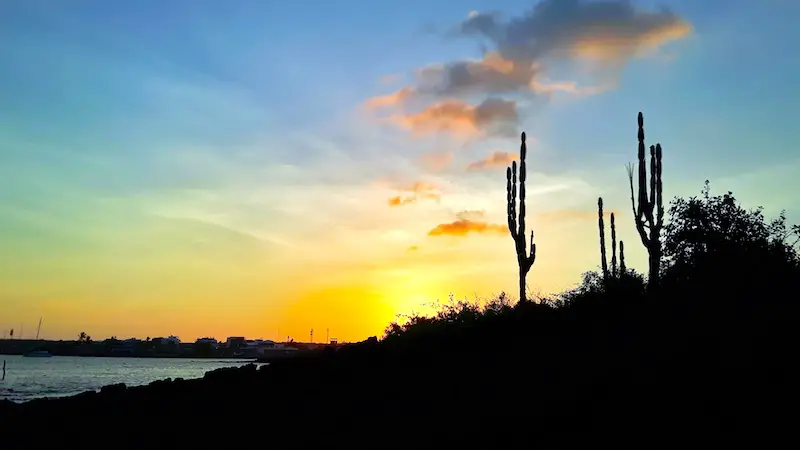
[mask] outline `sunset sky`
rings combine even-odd
[[[749,207],[763,205],[769,217],[784,208],[791,223],[800,222],[800,131],[794,110],[800,102],[800,59],[796,54],[800,2],[793,0],[682,0],[655,2],[552,0],[439,1],[405,0],[210,1],[7,0],[0,2],[0,327],[34,334],[38,317],[44,317],[42,337],[72,339],[83,330],[95,338],[176,335],[187,341],[206,335],[307,339],[309,331],[349,341],[380,334],[394,315],[422,309],[421,304],[449,296],[481,298],[516,289],[516,258],[505,224],[505,167],[519,150],[519,131],[528,135],[528,223],[535,231],[539,254],[527,281],[532,292],[553,293],[575,285],[583,272],[599,265],[596,201],[602,195],[608,212],[618,211],[618,236],[626,242],[628,265],[644,270],[647,258],[633,227],[624,165],[636,158],[636,112],[644,111],[647,141],[664,146],[664,191],[669,198],[697,194],[708,178],[715,193],[730,190]]]

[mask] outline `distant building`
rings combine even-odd
[[[219,343],[218,342],[215,338],[205,337],[204,338],[200,338],[196,340],[195,345],[200,346],[208,346],[214,349],[218,348]]]
[[[171,348],[178,349],[181,343],[180,339],[175,336],[171,336],[167,337],[157,337],[152,339],[151,342],[155,347],[157,349],[166,350]]]
[[[241,348],[246,346],[247,342],[245,338],[246,337],[228,337],[226,342],[228,347],[231,348]]]

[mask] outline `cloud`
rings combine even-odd
[[[415,71],[413,84],[391,94],[372,98],[365,103],[369,109],[398,108],[405,112],[392,117],[393,121],[416,134],[444,132],[473,136],[506,135],[518,121],[516,103],[501,99],[500,95],[521,95],[548,97],[557,92],[579,95],[596,95],[613,87],[618,81],[620,70],[630,59],[647,54],[670,42],[683,38],[692,32],[692,25],[668,9],[648,11],[637,8],[628,0],[542,0],[525,14],[505,20],[497,13],[471,11],[466,19],[451,29],[447,36],[478,38],[486,48],[480,59],[462,59],[420,68]],[[591,63],[602,69],[600,78],[583,87],[573,80],[553,80],[548,76],[554,66],[567,67],[560,62]],[[429,105],[419,113],[407,113],[406,108],[417,100]],[[476,107],[462,102],[476,96],[490,97]],[[480,115],[481,108],[501,114]],[[503,125],[498,129],[491,130],[492,125]]]
[[[518,118],[516,101],[490,98],[475,106],[456,100],[449,100],[433,104],[418,113],[395,115],[390,119],[395,123],[419,136],[440,132],[448,132],[455,135],[471,137],[496,136],[516,136],[518,128]]]
[[[424,182],[417,182],[411,185],[397,187],[396,190],[410,193],[410,195],[401,195],[390,197],[388,201],[389,206],[393,207],[397,206],[401,206],[413,203],[423,199],[439,200],[442,196],[438,191],[438,187],[430,183]]]
[[[459,220],[479,220],[485,217],[486,213],[484,210],[466,210],[458,213],[456,215]]]
[[[452,222],[439,224],[428,232],[429,236],[445,236],[466,237],[469,233],[499,235],[505,235],[508,231],[507,225],[494,224],[483,221],[464,219],[459,219]]]
[[[379,109],[398,105],[407,99],[414,91],[410,88],[404,88],[392,94],[370,98],[364,105],[369,109]]]
[[[414,245],[407,247],[407,251],[411,252],[418,251],[419,249],[419,247],[415,245]]]
[[[484,37],[494,44],[498,53],[508,60],[534,62],[550,57],[566,59],[574,58],[612,60],[621,62],[652,50],[668,42],[683,38],[691,33],[693,26],[666,8],[652,12],[638,10],[630,0],[612,0],[599,2],[582,0],[543,0],[525,15],[503,22],[496,13],[486,13],[470,14],[467,19],[456,27],[454,34]]]
[[[403,77],[403,74],[397,73],[393,73],[395,74],[391,74],[385,75],[380,78],[380,82],[383,84],[391,84],[397,81]]]
[[[499,167],[506,167],[519,157],[518,154],[497,150],[487,157],[481,160],[470,163],[467,167],[467,171],[475,171],[489,169]]]
[[[438,187],[431,183],[425,182],[419,181],[421,182],[415,182],[414,184],[397,188],[398,190],[412,192],[418,194],[425,194],[434,192],[438,191]]]
[[[417,80],[419,84],[413,92],[418,95],[429,95],[439,97],[448,97],[468,95],[473,93],[486,94],[497,94],[508,93],[530,88],[531,83],[539,71],[539,67],[531,64],[520,64],[512,60],[507,59],[494,52],[487,52],[481,60],[464,60],[425,67],[417,71]]]
[[[454,151],[446,151],[444,152],[428,153],[420,156],[420,162],[422,166],[431,171],[436,172],[442,171],[450,166],[454,157]]]
[[[388,199],[389,206],[400,206],[412,203],[418,199],[415,197],[409,197],[393,196]]]

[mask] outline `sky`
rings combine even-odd
[[[516,293],[517,261],[506,225],[505,168],[519,154],[519,132],[527,134],[528,224],[534,231],[538,257],[527,279],[530,292],[545,295],[575,286],[583,272],[599,266],[596,202],[602,195],[607,213],[616,212],[618,239],[625,241],[628,264],[644,272],[647,254],[635,235],[624,164],[636,159],[636,114],[643,111],[647,144],[662,143],[665,197],[698,195],[706,178],[716,193],[731,190],[747,207],[763,206],[770,217],[785,209],[790,222],[800,222],[799,131],[791,111],[800,101],[800,63],[790,42],[800,42],[800,32],[790,19],[800,14],[800,2],[785,0],[624,1],[620,0],[371,1],[141,0],[137,2],[10,0],[0,2],[0,328],[33,337],[40,316],[44,339],[74,339],[81,330],[97,338],[175,335],[188,342],[203,336],[308,340],[312,328],[318,341],[327,335],[349,342],[380,334],[395,315],[425,310],[425,303],[454,298],[485,299],[504,291]]]

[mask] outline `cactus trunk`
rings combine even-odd
[[[655,146],[650,146],[650,168],[649,191],[648,196],[648,182],[645,155],[645,139],[642,114],[640,111],[638,118],[638,200],[634,200],[634,171],[632,166],[628,165],[628,175],[630,183],[631,201],[636,228],[642,242],[649,254],[649,267],[648,290],[654,290],[659,284],[661,251],[660,233],[663,226],[664,214],[662,180],[662,150],[660,142]]]
[[[603,202],[602,197],[598,197],[598,223],[600,243],[601,263],[602,274],[604,281],[608,276],[608,271],[606,250],[605,239],[603,211]]]
[[[620,241],[619,245],[620,265],[620,276],[624,276],[627,272],[625,261],[624,250],[624,242]]]
[[[614,213],[611,213],[610,217],[611,227],[612,252],[611,263],[611,276],[615,278],[617,277],[617,256],[616,251],[617,245],[616,240],[615,217]]]
[[[507,211],[508,227],[515,244],[519,270],[519,287],[520,303],[526,302],[526,277],[535,260],[536,252],[536,246],[534,242],[534,234],[531,230],[529,251],[526,245],[525,225],[526,206],[525,202],[526,192],[525,188],[526,176],[526,136],[523,131],[521,138],[519,175],[519,186],[517,186],[517,166],[516,161],[512,162],[511,167],[507,168],[506,174],[507,178]],[[519,212],[517,215],[517,189],[519,193]]]

